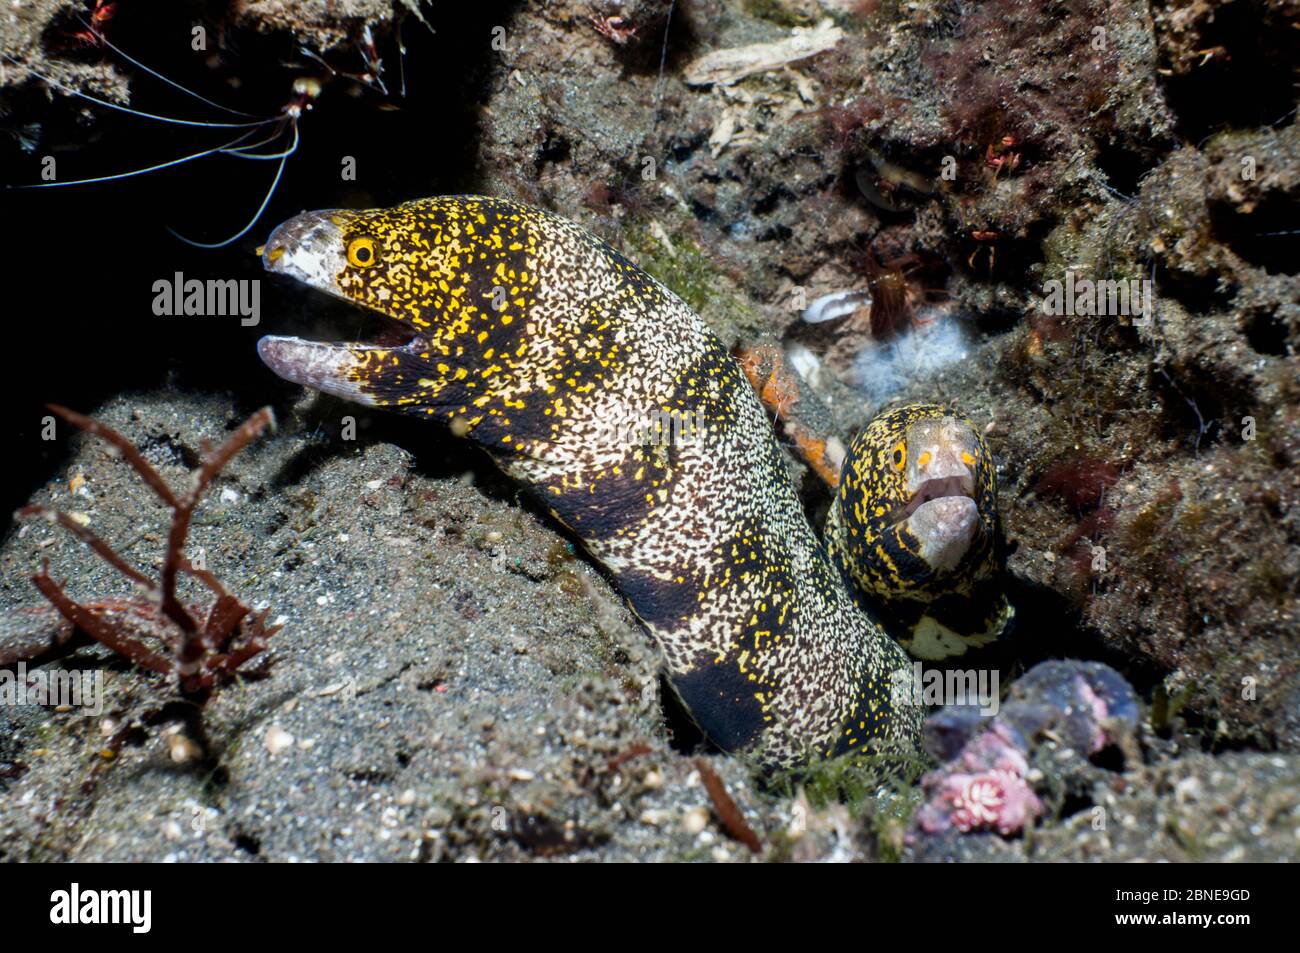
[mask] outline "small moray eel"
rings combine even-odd
[[[607,244],[559,216],[503,200],[457,195],[368,211],[330,210],[303,213],[277,227],[262,251],[265,268],[395,319],[413,336],[402,347],[316,343],[288,337],[263,337],[257,348],[266,365],[283,378],[351,400],[438,420],[487,449],[503,469],[527,488],[601,563],[660,648],[672,685],[705,734],[724,750],[750,753],[766,767],[787,766],[860,748],[873,739],[915,745],[924,710],[890,688],[911,671],[909,658],[855,598],[807,521],[766,414],[743,373],[719,340],[681,300]],[[636,422],[691,420],[690,439],[648,439]]]
[[[779,344],[761,343],[738,346],[733,353],[794,452],[835,494],[823,534],[827,548],[845,580],[864,605],[913,657],[941,661],[993,643],[1009,632],[1015,614],[1003,591],[997,527],[996,479],[988,449],[972,422],[938,405],[912,405],[881,413],[846,450],[835,435],[832,417]]]
[[[936,661],[996,642],[1008,629],[1015,615],[1001,586],[997,538],[996,478],[990,452],[972,422],[941,406],[920,404],[891,409],[878,415],[851,443],[825,525],[825,544],[832,560],[872,612],[913,656]]]

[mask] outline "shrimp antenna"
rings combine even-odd
[[[274,130],[270,135],[253,142],[237,145],[242,140],[237,140],[221,150],[223,154],[229,155],[239,158],[278,158],[280,153],[261,155],[255,154],[247,154],[252,150],[275,141],[284,133],[284,124]]]
[[[299,137],[297,125],[295,123],[293,143],[281,156],[274,178],[261,204],[247,225],[237,233],[220,242],[214,243],[202,243],[187,238],[168,226],[168,230],[173,236],[191,246],[206,249],[214,249],[227,246],[241,238],[251,230],[260,219],[275,192],[282,175],[288,157],[294,153],[298,145]],[[250,156],[241,156],[245,158],[254,158]],[[264,158],[274,158],[268,155]]]
[[[249,130],[227,143],[144,168],[108,175],[73,180],[33,183],[8,187],[19,189],[31,189],[83,185],[123,179],[146,174],[175,166],[217,153],[231,154],[237,145],[253,133]]]
[[[241,159],[262,161],[273,160],[279,158],[287,158],[297,150],[297,131],[295,126],[295,140],[287,149],[276,153],[256,153],[247,151],[270,140],[265,140],[261,143],[253,143],[235,148],[223,149],[221,154]]]
[[[146,119],[185,126],[216,128],[251,128],[265,125],[279,121],[279,117],[272,117],[249,122],[234,123],[188,120],[145,112],[93,96],[65,85],[28,65],[21,63],[10,55],[0,51],[0,57],[40,78],[43,82],[68,94],[107,108]]]
[[[139,61],[108,39],[103,32],[98,30],[82,17],[77,16],[81,23],[94,34],[97,39],[116,54],[139,69],[193,98],[228,113],[253,118],[263,118],[256,115],[222,105],[195,92]]]

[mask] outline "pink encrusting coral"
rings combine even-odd
[[[1027,782],[1028,764],[1023,754],[1017,749],[1001,726],[996,724],[969,742],[955,761],[923,777],[922,784],[929,799],[917,814],[916,822],[922,831],[932,834],[955,828],[963,833],[975,830],[994,830],[1003,835],[1013,834],[1034,821],[1041,812],[1043,806]]]
[[[1109,716],[1109,710],[1104,698],[1098,695],[1084,679],[1080,678],[1077,681],[1079,695],[1090,708],[1094,722],[1092,736],[1088,754],[1093,754],[1105,748],[1111,741],[1103,727],[1104,723]]]
[[[1116,733],[1135,729],[1138,716],[1137,698],[1121,674],[1098,662],[1052,661],[1038,665],[1015,683],[997,716],[988,721],[959,706],[950,706],[929,717],[925,731],[927,748],[945,764],[921,778],[926,801],[914,817],[914,829],[927,836],[954,830],[961,832],[994,831],[1006,837],[1030,827],[1043,812],[1043,804],[1032,788],[1029,755],[1034,746],[1047,737],[1085,759],[1118,741]]]

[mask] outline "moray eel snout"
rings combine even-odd
[[[893,524],[906,523],[906,530],[919,542],[919,556],[937,573],[945,573],[955,568],[967,553],[980,530],[980,515],[975,496],[976,483],[973,467],[980,451],[974,432],[965,422],[953,415],[916,421],[907,431],[904,457],[906,478],[903,487],[908,501],[894,513]]]
[[[262,256],[264,267],[271,273],[287,275],[317,289],[342,296],[336,285],[336,279],[344,270],[347,263],[341,224],[346,221],[344,212],[336,210],[305,212],[284,222],[275,229],[264,246]]]

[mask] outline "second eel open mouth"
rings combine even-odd
[[[974,499],[974,477],[968,473],[927,480],[920,484],[912,494],[907,503],[895,510],[891,516],[891,522],[895,525],[906,520],[923,507],[935,501],[954,498]]]

